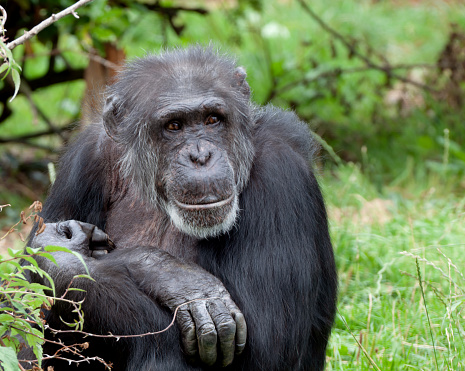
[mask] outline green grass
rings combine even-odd
[[[386,186],[385,196],[377,195],[356,166],[345,166],[336,171],[336,177],[322,178],[331,219],[331,229],[339,273],[339,295],[338,314],[328,350],[328,370],[368,370],[374,369],[354,338],[358,340],[380,370],[461,370],[465,357],[463,305],[465,289],[465,278],[463,274],[465,263],[463,251],[465,247],[465,199],[450,195],[444,195],[432,186],[410,184],[411,195],[407,194],[406,189],[401,193]],[[417,270],[417,262],[421,275],[426,305],[421,292]],[[426,307],[432,324],[427,323]]]

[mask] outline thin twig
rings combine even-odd
[[[87,52],[89,53],[82,53],[80,54],[86,55],[89,59],[94,61],[104,66],[105,67],[116,71],[122,67],[117,64],[112,62],[98,55],[91,52]]]
[[[167,330],[173,326],[176,319],[177,313],[181,307],[188,304],[193,302],[206,300],[217,299],[221,299],[218,297],[211,297],[209,298],[201,298],[188,301],[177,306],[173,314],[172,320],[168,326],[163,329],[158,331],[145,333],[141,334],[125,335],[117,335],[110,333],[108,335],[88,333],[88,332],[77,330],[60,330],[54,329],[47,325],[43,326],[47,329],[54,333],[68,333],[81,334],[85,336],[101,338],[114,338],[118,339],[123,338],[131,338],[142,337],[146,336],[157,335],[167,331]]]
[[[11,207],[11,204],[6,204],[4,205],[0,205],[0,213],[4,207]]]
[[[22,143],[30,139],[38,138],[44,136],[56,134],[56,131],[65,132],[70,130],[76,126],[76,122],[72,122],[62,127],[54,129],[49,129],[21,136],[13,137],[0,137],[0,144],[5,143],[18,142]]]
[[[72,363],[80,364],[78,363],[93,361],[98,361],[105,365],[106,368],[110,370],[111,366],[101,358],[97,356],[89,357],[82,355],[78,348],[86,349],[89,343],[87,343],[68,345],[64,344],[61,340],[57,341],[42,337],[32,332],[14,326],[10,326],[11,329],[15,329],[20,332],[33,336],[43,341],[48,343],[57,345],[61,347],[52,355],[43,354],[42,361],[52,359],[58,359],[67,361],[71,364]],[[68,352],[82,359],[76,360],[65,358],[59,355],[59,354],[63,352]],[[37,360],[25,359],[20,359],[19,362],[29,363],[33,364],[37,364]]]
[[[44,145],[37,143],[30,142],[26,140],[20,140],[22,139],[16,140],[18,139],[14,139],[8,142],[11,143],[16,143],[25,145],[30,147],[39,149],[44,150],[51,153],[57,153],[58,151],[55,147]]]
[[[7,44],[7,47],[11,50],[17,46],[23,43],[37,34],[44,29],[67,15],[71,14],[77,18],[76,10],[86,4],[93,0],[80,0],[71,6],[56,14],[52,14],[51,16],[34,27],[30,31],[26,31],[24,35]]]

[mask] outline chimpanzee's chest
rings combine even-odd
[[[196,244],[195,238],[189,236],[177,230],[172,224],[169,218],[161,209],[148,206],[141,201],[132,191],[128,191],[122,196],[110,203],[110,208],[107,213],[107,219],[105,231],[111,238],[117,248],[133,248],[139,246],[152,246],[157,247],[183,260],[194,261],[197,255],[195,250]]]

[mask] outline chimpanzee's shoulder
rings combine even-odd
[[[311,160],[319,150],[319,145],[314,138],[308,124],[299,119],[293,111],[281,109],[271,105],[260,107],[254,107],[253,112],[255,127],[254,138],[256,146],[265,145],[275,143],[289,146],[304,157]]]

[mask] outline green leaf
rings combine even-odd
[[[19,90],[20,84],[21,83],[20,76],[18,70],[14,69],[11,70],[12,77],[15,87],[15,91],[13,96],[10,100],[10,102],[15,98]]]
[[[39,367],[41,367],[41,365],[43,353],[42,343],[34,343],[33,346],[33,351],[35,355],[38,362]]]
[[[54,245],[48,245],[43,248],[44,251],[51,252],[56,252],[58,251],[71,253],[72,251],[69,249],[68,248]]]
[[[7,76],[10,71],[11,67],[10,67],[9,63],[4,62],[0,67],[0,74],[1,74],[6,71],[7,71],[2,78],[2,80]]]
[[[96,281],[89,275],[85,274],[81,274],[79,275],[75,275],[74,278],[84,278],[88,279],[92,281]]]
[[[7,250],[10,257],[14,257],[19,258],[22,256],[22,250],[18,249],[7,248],[9,249]]]
[[[43,337],[44,339],[44,333],[36,329],[32,329],[32,334],[26,333],[28,334],[25,334],[26,339],[25,339],[28,345],[29,346],[33,347],[33,351],[36,357],[36,358],[40,363],[42,356],[43,352],[42,345],[44,342]]]
[[[54,296],[56,295],[54,282],[50,275],[47,272],[43,271],[42,271],[44,276],[48,279],[50,287],[49,289],[52,290],[52,295]]]
[[[77,288],[69,288],[68,291],[73,291],[82,292],[86,292],[86,290]]]
[[[0,324],[0,338],[2,338],[5,334],[8,330],[9,332],[9,328],[6,324],[2,324],[1,326]]]
[[[452,312],[454,312],[457,308],[457,307],[463,303],[463,301],[461,300],[457,300],[459,301],[454,302],[451,307],[450,310]]]
[[[42,284],[36,283],[30,283],[29,286],[30,284],[29,288],[33,291],[40,294],[43,292],[40,292],[44,290],[48,290],[51,289],[47,286]]]
[[[29,256],[24,256],[23,259],[30,263],[37,268],[38,268],[38,266],[37,262],[33,257]]]
[[[116,40],[116,36],[113,31],[103,27],[96,27],[93,29],[92,36],[94,37],[98,40],[102,42],[111,42]]]
[[[9,322],[14,320],[13,316],[12,316],[9,314],[3,313],[5,314],[0,314],[0,323],[6,324],[4,323]]]
[[[19,370],[18,361],[16,353],[12,348],[6,347],[0,347],[0,362],[2,367],[4,371],[17,371]]]
[[[21,270],[25,268],[21,266],[18,262],[14,261],[10,261],[5,263],[7,265],[13,265],[16,269]]]
[[[27,246],[26,249],[26,253],[30,255],[34,255],[41,252],[41,248],[40,247],[38,248],[34,248]]]
[[[4,42],[0,41],[0,47],[3,52],[6,56],[6,57],[10,62],[11,63],[16,64],[16,62],[14,60],[12,52],[6,45]]]
[[[54,263],[56,265],[58,265],[54,256],[51,254],[44,252],[43,251],[40,255],[43,257],[44,257],[48,259]]]

